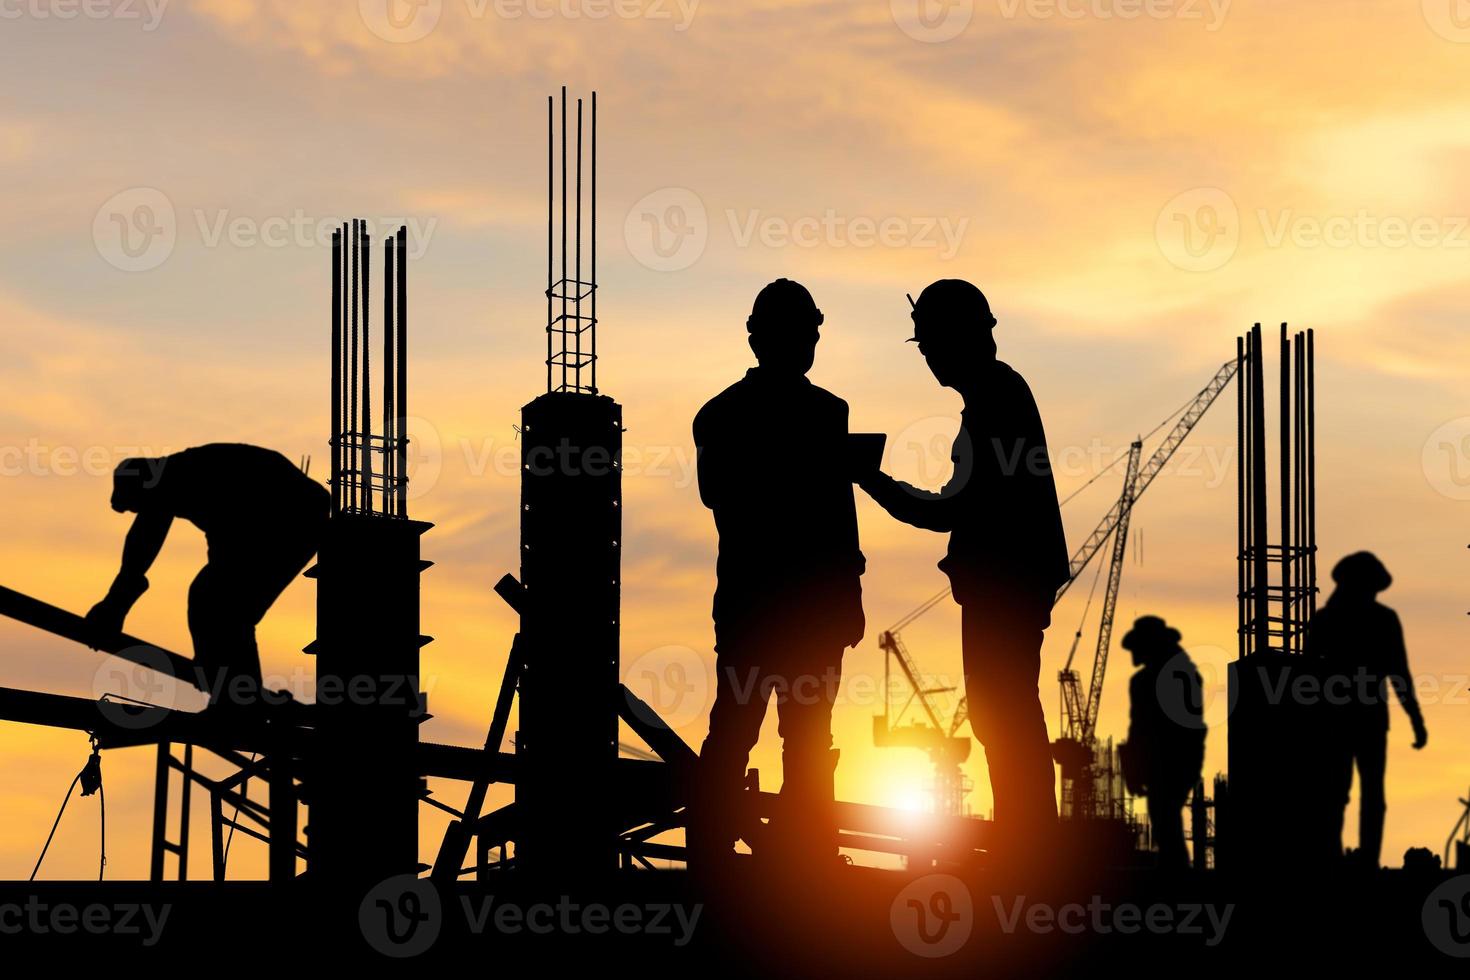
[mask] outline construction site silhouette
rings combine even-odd
[[[1398,869],[1381,869],[1389,690],[1410,717],[1416,749],[1428,741],[1398,616],[1377,600],[1391,579],[1374,555],[1354,552],[1334,566],[1335,592],[1318,607],[1316,333],[1279,330],[1279,377],[1267,378],[1267,338],[1259,322],[1200,372],[1204,387],[1090,478],[1122,477],[1102,519],[1069,549],[1041,409],[1023,375],[996,356],[1008,328],[975,284],[946,277],[893,304],[892,333],[872,358],[910,350],[964,403],[944,485],[930,489],[896,479],[882,433],[849,432],[850,404],[807,379],[831,325],[805,285],[777,277],[756,291],[745,326],[755,365],[729,364],[730,383],[690,419],[701,503],[711,512],[719,549],[711,614],[713,703],[700,750],[626,682],[622,653],[625,409],[599,383],[598,100],[546,98],[545,357],[516,430],[519,497],[499,504],[519,522],[518,565],[490,587],[517,622],[495,691],[442,676],[434,698],[481,698],[489,718],[484,744],[444,744],[421,736],[432,709],[420,651],[433,640],[420,610],[439,542],[461,532],[412,518],[407,227],[380,237],[380,283],[373,289],[374,230],[359,218],[332,232],[330,265],[325,485],[279,452],[245,444],[206,444],[164,456],[126,456],[115,466],[111,507],[134,516],[111,587],[85,616],[0,588],[0,613],[205,698],[201,711],[177,697],[71,696],[0,687],[0,721],[72,731],[86,754],[28,881],[0,882],[0,941],[44,963],[146,951],[172,969],[197,969],[249,947],[268,969],[306,973],[365,960],[444,964],[637,964],[638,971],[803,975],[1035,975],[1133,967],[1360,967],[1381,952],[1399,968],[1431,974],[1470,954],[1470,826],[1450,858],[1416,848]],[[1162,604],[1137,616],[1119,644],[1133,656],[1126,741],[1099,733],[1100,709],[1136,505],[1200,420],[1235,384],[1235,600],[1237,647],[1223,684],[1210,683]],[[839,800],[833,723],[848,656],[871,643],[884,659],[874,744],[923,750],[934,768],[929,810]],[[950,586],[883,631],[867,628],[858,488],[896,521],[949,536],[932,551]],[[126,622],[177,519],[204,532],[209,557],[187,594],[192,658],[126,634]],[[152,752],[152,817],[147,880],[115,881],[106,868],[105,762],[114,752]],[[314,635],[301,638],[314,683],[309,699],[266,687],[255,630],[298,574],[315,586]],[[99,881],[46,880],[46,858],[78,788],[102,821]],[[901,635],[922,614],[955,606],[964,681],[946,686],[921,669]],[[1058,602],[1091,568],[1093,583],[1058,679],[1060,715],[1050,731],[1040,690],[1044,639]],[[782,739],[780,789],[750,762],[773,699]],[[971,734],[995,805],[992,814],[970,812]],[[231,847],[261,847],[266,876],[246,881],[230,864]],[[1357,771],[1359,847],[1344,853],[1344,814]],[[1228,743],[1228,772],[1205,771],[1206,737]],[[50,793],[41,777],[13,793]],[[1229,609],[1228,575],[1214,605]]]

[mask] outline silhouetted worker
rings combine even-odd
[[[1341,559],[1332,571],[1336,589],[1309,623],[1304,654],[1325,661],[1324,700],[1335,719],[1334,734],[1339,742],[1333,763],[1341,802],[1334,812],[1340,851],[1343,815],[1349,801],[1354,764],[1358,771],[1360,815],[1358,859],[1368,869],[1379,865],[1386,805],[1384,786],[1389,719],[1387,688],[1392,688],[1412,724],[1416,751],[1427,743],[1427,733],[1412,682],[1402,627],[1395,612],[1377,601],[1377,595],[1391,586],[1392,578],[1378,558],[1369,552],[1358,552]]]
[[[317,551],[329,513],[330,494],[278,452],[245,444],[209,444],[162,457],[125,459],[115,469],[111,504],[114,511],[136,513],[125,542],[120,569],[106,597],[92,607],[85,620],[97,637],[121,633],[127,613],[149,585],[146,574],[159,553],[175,518],[187,519],[205,533],[209,559],[189,587],[188,618],[198,673],[207,686],[212,708],[242,708],[258,703],[262,672],[254,630],[268,609]]]
[[[717,660],[716,696],[701,753],[701,788],[689,842],[697,860],[716,861],[729,854],[739,831],[736,815],[750,751],[756,744],[769,699],[774,693],[783,743],[781,812],[772,823],[778,834],[772,845],[793,858],[819,861],[836,858],[835,823],[832,811],[836,751],[832,749],[831,718],[845,648],[859,643],[865,630],[860,581],[866,562],[859,548],[851,470],[847,463],[848,403],[807,380],[824,318],[808,291],[796,282],[780,278],[759,291],[746,325],[758,366],[704,405],[693,422],[701,500],[712,510],[719,535],[718,583],[713,602]]]
[[[961,429],[952,451],[954,475],[939,492],[921,490],[876,471],[861,476],[860,485],[894,518],[921,528],[950,533],[948,553],[938,566],[947,573],[962,612],[963,663],[970,724],[985,751],[993,795],[997,831],[1013,851],[1042,855],[1056,819],[1055,774],[1038,686],[1041,647],[1057,590],[1069,575],[1068,557],[1041,417],[1027,383],[1011,366],[997,360],[992,328],[997,324],[983,293],[963,280],[939,280],[924,289],[913,309],[914,338],[935,379],[964,398]]]
[[[1126,742],[1127,776],[1131,791],[1145,793],[1153,840],[1159,852],[1160,866],[1174,871],[1189,866],[1181,810],[1201,776],[1207,727],[1203,718],[1203,684],[1195,665],[1180,645],[1181,634],[1156,616],[1138,617],[1120,645],[1131,652],[1134,665],[1139,668],[1130,680],[1130,723]]]

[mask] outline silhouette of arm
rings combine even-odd
[[[711,431],[713,426],[707,414],[709,410],[708,406],[696,416],[693,425],[693,435],[696,451],[697,479],[701,500],[706,507],[713,510],[719,505],[733,475],[729,472],[725,453]],[[713,440],[717,445],[711,446]]]
[[[1408,664],[1406,646],[1401,623],[1396,614],[1390,612],[1384,638],[1384,650],[1387,660],[1387,679],[1401,705],[1410,719],[1415,735],[1415,747],[1420,748],[1428,739]]]
[[[106,596],[91,608],[84,619],[93,636],[93,649],[98,648],[103,639],[121,632],[128,612],[149,586],[146,574],[159,553],[172,523],[173,515],[158,511],[144,511],[137,515],[126,537],[120,568]]]
[[[953,480],[938,492],[923,490],[878,471],[865,476],[859,484],[881,507],[897,520],[918,527],[938,532],[953,531],[959,506],[959,494],[952,490]]]

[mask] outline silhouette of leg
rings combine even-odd
[[[240,582],[229,568],[210,561],[196,576],[189,589],[187,617],[193,643],[196,669],[202,672],[210,697],[211,707],[234,708],[253,706],[258,702],[261,672],[254,631],[255,621],[242,598]]]
[[[196,577],[189,591],[188,618],[198,668],[205,671],[213,706],[235,707],[260,707],[261,668],[255,628],[271,606],[315,554],[319,538],[314,527],[320,522],[276,525],[253,534],[211,539],[209,562]]]
[[[1189,866],[1182,819],[1182,810],[1186,795],[1173,786],[1151,786],[1147,798],[1148,813],[1154,842],[1158,849],[1160,869],[1181,870]]]
[[[1045,610],[1028,609],[1025,603],[988,603],[981,607],[962,607],[963,659],[971,725],[985,752],[995,802],[996,832],[1012,846],[1028,849],[1043,849],[1052,835],[1057,817],[1054,764],[1038,687],[1043,630],[1050,618]]]
[[[1365,867],[1376,869],[1379,865],[1386,808],[1384,783],[1386,767],[1386,731],[1381,729],[1361,733],[1355,740],[1355,746],[1360,788],[1360,813],[1359,844],[1360,859]]]
[[[783,741],[781,811],[778,827],[784,850],[794,859],[817,862],[836,856],[834,801],[834,759],[832,750],[831,717],[840,683],[842,649],[841,645],[813,645],[797,652],[776,687],[779,731]]]
[[[740,831],[739,806],[749,754],[757,742],[766,711],[770,685],[748,645],[725,642],[717,646],[715,700],[711,711],[709,732],[701,748],[699,764],[699,785],[688,831],[688,843],[692,860],[717,858],[728,853]]]

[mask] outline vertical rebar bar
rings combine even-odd
[[[547,100],[547,286],[547,357],[546,361],[547,375],[547,392],[552,391],[553,379],[553,286],[554,250],[553,246],[554,204],[554,96],[548,95]]]
[[[1294,335],[1294,375],[1295,383],[1294,406],[1294,425],[1295,491],[1293,580],[1296,584],[1297,591],[1294,597],[1294,612],[1299,634],[1296,643],[1298,653],[1304,650],[1306,611],[1309,594],[1306,588],[1305,549],[1305,521],[1306,501],[1309,490],[1306,479],[1305,366],[1304,334],[1299,332]]]
[[[582,275],[581,252],[582,210],[582,155],[583,101],[579,98],[577,102],[576,135],[576,159],[575,260],[576,296],[574,307],[576,321],[574,346],[576,359],[573,377],[575,390],[581,392],[581,333],[583,324],[582,317]]]
[[[1261,655],[1269,650],[1269,590],[1267,488],[1266,478],[1263,341],[1261,325],[1257,323],[1252,326],[1251,358],[1252,364],[1251,418],[1252,468],[1252,527],[1254,555],[1253,571],[1255,652]]]
[[[1279,387],[1280,471],[1281,541],[1282,650],[1289,654],[1292,632],[1290,618],[1291,571],[1288,553],[1291,539],[1291,442],[1290,421],[1291,417],[1290,370],[1291,355],[1286,324],[1282,323],[1280,329],[1280,372]]]
[[[1315,613],[1317,588],[1316,554],[1317,550],[1315,514],[1315,391],[1314,332],[1310,327],[1306,332],[1306,391],[1305,396],[1307,408],[1307,471],[1306,478],[1310,489],[1307,506],[1307,521],[1308,573],[1310,588],[1308,614],[1310,619]]]
[[[597,205],[597,94],[595,90],[591,94],[590,204],[590,270],[589,274],[590,292],[590,389],[592,394],[597,394],[597,314],[596,310],[597,290]]]
[[[383,301],[383,360],[382,364],[383,384],[382,424],[383,428],[382,457],[383,489],[382,511],[385,516],[392,516],[394,510],[392,497],[396,456],[394,451],[395,425],[393,412],[395,371],[393,342],[394,338],[395,236],[391,234],[385,240],[384,248]]]
[[[359,496],[360,492],[359,439],[357,430],[358,410],[358,394],[359,318],[358,311],[360,271],[360,219],[352,219],[352,250],[351,348],[350,396],[349,415],[351,420],[347,436],[350,448],[350,458],[351,488],[349,509],[356,511],[360,504]]]
[[[340,461],[341,341],[341,310],[342,302],[341,281],[342,263],[340,230],[334,230],[332,240],[331,350],[332,355],[329,442],[330,456],[330,481],[332,497],[332,516],[336,516],[341,510]]]
[[[1244,339],[1237,336],[1236,354],[1237,424],[1237,609],[1238,658],[1245,655],[1246,618],[1245,609],[1246,595],[1246,551],[1247,489],[1245,459],[1245,389],[1246,385]]]
[[[361,434],[363,475],[363,506],[366,513],[373,514],[373,425],[371,419],[370,326],[370,301],[371,235],[364,222],[363,251],[362,307],[363,379],[362,406],[362,430]]]
[[[397,306],[396,328],[397,332],[397,378],[395,406],[400,423],[396,425],[398,461],[396,467],[398,479],[398,515],[407,518],[406,506],[408,477],[407,462],[408,439],[407,424],[408,387],[407,382],[407,276],[406,272],[407,248],[406,226],[401,226],[397,234],[397,287],[395,291]]]
[[[567,386],[566,343],[566,335],[568,306],[567,301],[567,149],[566,141],[567,129],[567,94],[566,87],[562,85],[561,94],[561,258],[561,274],[560,289],[561,297],[559,350],[561,362],[561,379],[560,390],[565,391]]]

